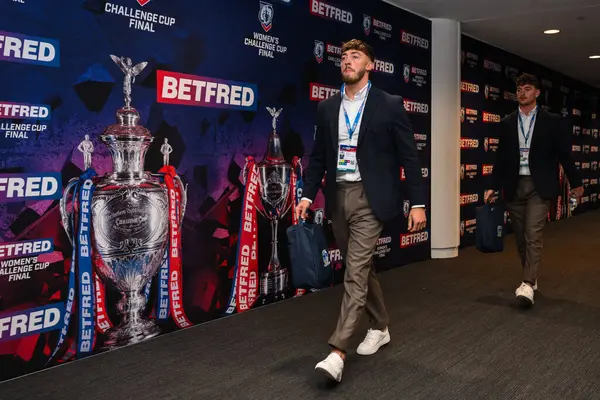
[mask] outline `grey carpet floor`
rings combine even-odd
[[[540,399],[549,400],[600,399],[600,212],[593,212],[572,219],[551,224],[547,227],[544,255],[535,307],[529,310],[518,309],[513,294],[521,279],[513,236],[507,237],[505,253],[484,255],[473,248],[466,248],[456,259],[427,261],[385,272],[380,275],[391,319],[392,342],[373,356],[365,357],[350,354],[341,384],[331,384],[314,371],[314,365],[327,354],[327,340],[336,322],[343,288],[339,286],[301,298],[293,299],[156,338],[141,344],[103,354],[0,384],[0,399],[111,399],[264,399]],[[356,338],[356,345],[362,338],[362,330]]]

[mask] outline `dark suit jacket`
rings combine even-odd
[[[402,210],[400,171],[400,165],[404,166],[409,198],[411,205],[426,205],[427,197],[418,152],[414,138],[414,133],[404,107],[403,99],[399,96],[391,95],[372,86],[367,98],[358,135],[357,161],[365,194],[374,213],[380,220],[385,221],[395,218]],[[331,216],[331,211],[336,205],[336,170],[338,153],[339,115],[342,97],[339,93],[319,103],[317,114],[317,127],[314,145],[304,179],[303,197],[314,200],[321,185],[321,181],[326,173],[324,192],[326,204],[326,214]]]
[[[535,187],[540,197],[547,200],[551,200],[560,194],[559,179],[559,163],[561,164],[572,187],[577,187],[582,185],[581,177],[574,164],[571,154],[571,133],[566,128],[566,120],[539,107],[531,140],[529,164],[532,179]],[[496,190],[503,190],[505,200],[510,201],[514,198],[519,178],[520,153],[519,146],[518,109],[496,124],[496,135],[500,138],[490,188]]]

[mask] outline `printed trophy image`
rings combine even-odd
[[[144,170],[145,155],[154,138],[148,130],[139,124],[140,114],[131,104],[131,84],[148,63],[143,62],[133,66],[130,58],[110,56],[125,74],[123,86],[126,105],[116,112],[117,123],[107,127],[101,136],[101,140],[109,149],[112,159],[112,171],[94,179],[95,187],[91,201],[92,242],[96,272],[103,281],[119,291],[121,299],[117,307],[121,320],[119,325],[108,330],[104,348],[110,349],[141,341],[160,334],[160,329],[154,322],[142,317],[147,302],[143,290],[149,284],[161,265],[169,240],[169,200],[167,191],[159,178]],[[73,232],[68,232],[74,215],[66,210],[67,198],[73,182],[69,182],[60,205],[63,224],[73,244]],[[91,157],[84,151],[87,147],[79,145],[86,159],[86,169],[90,167]],[[185,208],[185,193],[182,200],[182,208]],[[180,215],[180,223],[184,215]]]
[[[290,181],[292,166],[285,161],[281,146],[281,141],[276,131],[276,123],[282,109],[276,110],[267,106],[267,109],[273,118],[272,123],[272,131],[269,138],[266,153],[262,162],[258,163],[256,167],[259,175],[259,191],[262,202],[262,207],[257,207],[261,214],[271,221],[271,255],[267,270],[260,275],[260,295],[262,303],[285,299],[288,288],[288,268],[282,268],[278,254],[278,243],[277,236],[279,220],[290,210],[292,203],[290,193]]]

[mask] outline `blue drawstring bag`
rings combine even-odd
[[[503,251],[503,243],[505,234],[504,229],[504,208],[501,204],[495,203],[489,203],[477,208],[476,214],[476,248],[480,251],[486,253],[494,253]]]
[[[301,220],[301,222],[288,228],[286,232],[288,240],[289,253],[291,265],[291,283],[295,289],[321,289],[331,286],[333,282],[334,273],[332,265],[329,258],[328,248],[322,224],[308,223]]]

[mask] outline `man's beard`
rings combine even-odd
[[[366,70],[362,70],[357,72],[355,70],[355,75],[349,76],[351,75],[345,75],[342,71],[342,81],[346,84],[354,84],[360,81],[364,76],[366,72]]]

